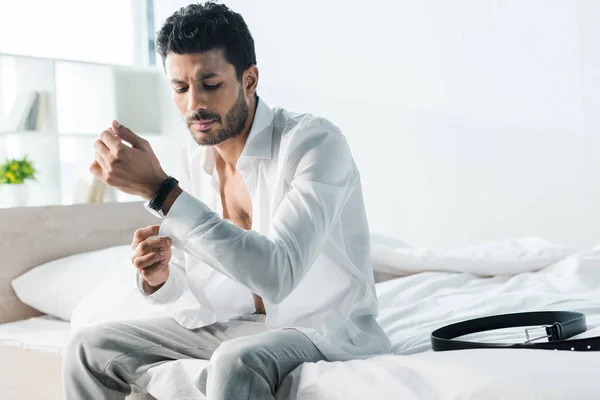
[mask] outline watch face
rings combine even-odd
[[[149,202],[146,202],[143,204],[147,211],[148,211],[154,215],[159,218],[164,218],[164,212],[163,214],[162,210],[155,210],[149,206]]]

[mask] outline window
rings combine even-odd
[[[155,46],[154,15],[154,4],[153,0],[147,0],[146,4],[147,16],[147,40],[148,48],[147,46],[148,58],[148,65],[156,65],[156,51]]]
[[[41,57],[76,60],[107,64],[133,65],[148,59],[147,53],[140,57],[140,51],[147,52],[147,15],[139,15],[140,11],[146,12],[146,0],[30,0],[22,2],[12,1],[1,1],[0,6],[0,53],[8,53]]]

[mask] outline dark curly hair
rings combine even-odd
[[[245,70],[249,67],[256,64],[256,58],[253,38],[245,22],[240,14],[230,10],[227,6],[209,1],[202,4],[192,4],[182,8],[167,18],[156,37],[156,50],[161,57],[164,67],[165,59],[168,53],[183,54],[200,53],[216,49],[222,49],[226,60],[235,67],[237,77],[240,81]]]

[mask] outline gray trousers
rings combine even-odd
[[[210,360],[209,366],[203,371],[197,384],[200,398],[202,392],[209,400],[234,399],[274,399],[275,392],[287,374],[304,362],[313,362],[325,360],[324,356],[304,334],[292,329],[268,331],[264,323],[264,316],[253,315],[192,330],[182,327],[171,317],[103,323],[84,328],[73,336],[64,355],[62,374],[63,390],[66,400],[100,399],[123,400],[131,391],[144,392],[149,380],[146,370],[161,363],[183,359],[199,359]]]

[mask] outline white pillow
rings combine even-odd
[[[75,332],[87,326],[101,322],[117,320],[129,320],[165,316],[169,315],[168,306],[158,304],[154,305],[146,301],[136,285],[136,269],[131,266],[131,268],[121,268],[114,270],[109,274],[97,285],[86,293],[73,312],[71,320],[71,332]]]
[[[32,269],[13,280],[12,285],[19,299],[24,303],[42,312],[70,322],[73,311],[84,295],[96,286],[113,270],[127,268],[135,270],[130,260],[132,251],[129,245],[122,245],[108,248],[101,250],[77,254],[49,262]]]
[[[153,304],[148,301],[137,287],[137,272],[135,268],[122,268],[113,271],[101,282],[97,285],[84,296],[74,310],[71,320],[71,332],[75,333],[84,327],[107,321],[118,321],[167,317],[172,316],[186,310],[200,309],[203,307],[187,287],[178,299],[166,304]]]
[[[442,253],[437,253],[429,249],[420,249],[410,247],[403,242],[377,235],[371,235],[371,252],[373,267],[376,276],[383,275],[388,279],[393,276],[401,276],[419,272],[432,271],[464,272],[482,276],[509,275],[539,270],[574,253],[566,247],[552,244],[540,238],[530,237],[494,242],[490,242]]]

